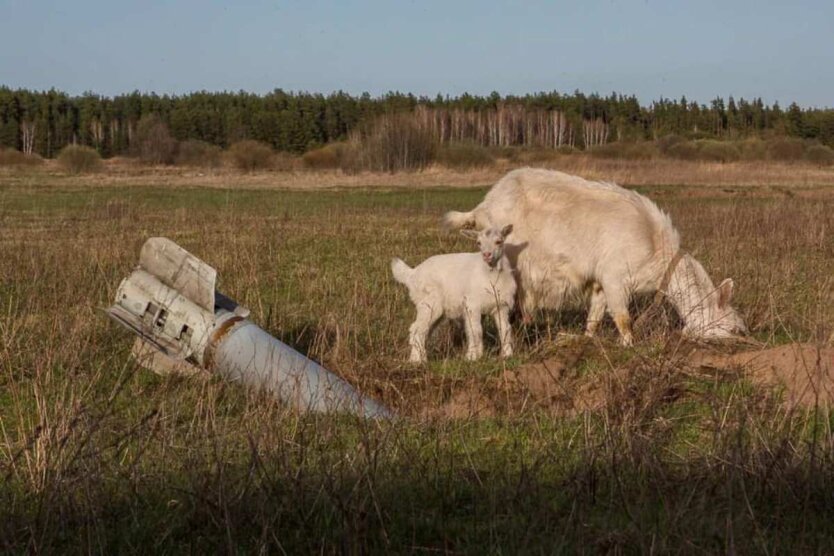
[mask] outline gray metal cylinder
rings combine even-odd
[[[266,389],[288,405],[303,411],[330,412],[349,412],[369,418],[391,418],[391,412],[373,400],[363,396],[348,383],[292,348],[281,342],[249,320],[222,310],[217,313],[217,324],[209,344],[210,357],[207,362],[211,370],[229,380],[236,381],[251,387]]]

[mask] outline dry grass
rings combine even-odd
[[[562,342],[557,333],[581,331],[581,312],[542,315],[520,334],[518,356],[507,362],[461,363],[461,332],[445,324],[433,336],[430,366],[418,369],[402,363],[412,308],[404,290],[390,279],[387,262],[395,254],[415,263],[430,254],[468,249],[467,241],[439,230],[438,218],[446,209],[472,207],[484,193],[479,189],[307,191],[171,188],[153,173],[108,181],[48,177],[44,182],[5,176],[0,192],[0,465],[0,547],[7,552],[437,552],[539,552],[828,553],[833,549],[834,435],[826,408],[784,406],[777,391],[757,387],[738,369],[684,368],[671,316],[662,311],[634,349],[616,348],[613,326],[607,326],[599,343]],[[141,243],[150,235],[169,236],[219,269],[220,289],[246,305],[265,328],[398,409],[406,417],[393,423],[365,423],[342,417],[298,416],[260,395],[218,381],[155,376],[134,366],[128,355],[131,339],[96,310],[109,304],[118,282],[134,266]],[[735,277],[738,304],[757,340],[773,345],[822,341],[831,335],[834,318],[834,194],[821,188],[809,198],[792,190],[659,187],[645,190],[673,215],[688,248],[716,278]],[[560,389],[553,399],[531,399],[513,371],[556,356],[567,362],[549,383]],[[452,420],[426,410],[452,400],[461,391],[482,393],[493,409],[491,418]],[[579,398],[594,383],[600,404],[554,412],[555,405]],[[394,184],[420,183],[429,173],[389,177]],[[276,179],[276,173],[250,179]]]
[[[436,164],[423,171],[410,173],[352,172],[306,168],[300,160],[284,160],[279,164],[273,164],[279,171],[257,171],[244,174],[230,167],[196,169],[187,167],[147,166],[130,159],[117,158],[104,161],[104,171],[96,176],[75,177],[66,175],[53,161],[47,161],[38,168],[0,167],[0,184],[41,184],[83,186],[168,186],[263,189],[320,189],[340,187],[480,187],[492,184],[511,169],[526,165],[556,169],[591,179],[609,180],[627,186],[648,186],[672,184],[688,186],[747,187],[794,187],[807,188],[834,186],[834,167],[808,162],[787,163],[783,162],[743,161],[725,163],[663,159],[649,160],[608,159],[580,154],[560,155],[549,152],[542,158],[532,152],[514,156],[512,160],[498,158],[493,164],[456,171]]]

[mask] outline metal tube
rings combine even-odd
[[[248,319],[249,311],[215,290],[216,273],[214,269],[167,238],[150,238],[142,248],[139,267],[121,283],[113,306],[106,310],[109,316],[140,337],[134,352],[141,365],[161,374],[176,372],[185,367],[196,371],[198,367],[249,386],[267,389],[281,401],[303,411],[348,412],[369,418],[389,418],[394,415],[387,408],[360,394],[350,384],[272,336]]]
[[[391,412],[373,400],[363,397],[348,383],[292,348],[279,341],[248,319],[238,319],[228,313],[218,316],[218,321],[233,323],[209,342],[211,370],[229,380],[236,381],[251,387],[267,389],[280,400],[294,407],[305,411],[328,412],[349,412],[368,418],[391,418]]]

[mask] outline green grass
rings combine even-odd
[[[121,552],[362,553],[374,552],[533,553],[691,553],[830,552],[834,549],[831,417],[783,410],[749,382],[732,373],[692,374],[671,354],[662,325],[634,349],[619,349],[612,324],[604,326],[601,347],[590,346],[562,381],[574,396],[586,385],[598,386],[605,399],[599,410],[572,413],[522,406],[502,376],[527,362],[567,353],[582,340],[562,342],[557,332],[582,332],[582,311],[544,314],[522,334],[513,359],[465,363],[460,331],[443,324],[430,339],[431,361],[425,367],[404,364],[412,307],[403,288],[391,280],[387,262],[395,255],[413,264],[432,254],[470,249],[467,239],[440,230],[439,217],[447,210],[474,207],[484,190],[241,191],[150,187],[108,188],[3,186],[0,191],[0,548],[9,552]],[[134,366],[128,355],[132,338],[102,316],[121,279],[134,267],[142,241],[157,234],[171,237],[218,269],[221,290],[252,309],[254,321],[399,410],[405,417],[390,423],[366,423],[342,416],[295,415],[264,396],[218,380],[159,377]],[[779,196],[728,201],[719,193],[694,200],[667,188],[658,200],[671,212],[687,246],[717,279],[733,275],[739,292],[735,301],[756,336],[771,341],[808,340],[832,320],[834,201]],[[486,386],[500,410],[482,419],[427,418],[422,411],[461,386]]]

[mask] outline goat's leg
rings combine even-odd
[[[464,323],[467,339],[467,348],[465,358],[470,361],[479,359],[483,354],[483,334],[481,322],[481,313],[480,308],[475,308],[467,306],[464,309]]]
[[[605,295],[605,300],[608,306],[609,311],[612,315],[620,335],[620,343],[624,346],[629,346],[633,345],[633,336],[631,326],[631,319],[628,310],[629,295],[625,288],[620,284],[607,284],[603,283],[603,288]]]
[[[500,353],[502,357],[510,357],[513,353],[513,340],[509,317],[509,308],[505,306],[494,309],[492,315],[495,321],[499,336],[500,342]]]
[[[585,336],[594,337],[604,316],[607,305],[605,293],[602,287],[599,283],[594,282],[591,287],[590,306],[586,326]]]
[[[429,302],[424,302],[417,305],[417,315],[409,330],[409,341],[411,349],[409,361],[413,363],[427,362],[426,341],[432,326],[440,317],[442,313],[436,309],[437,305]]]

